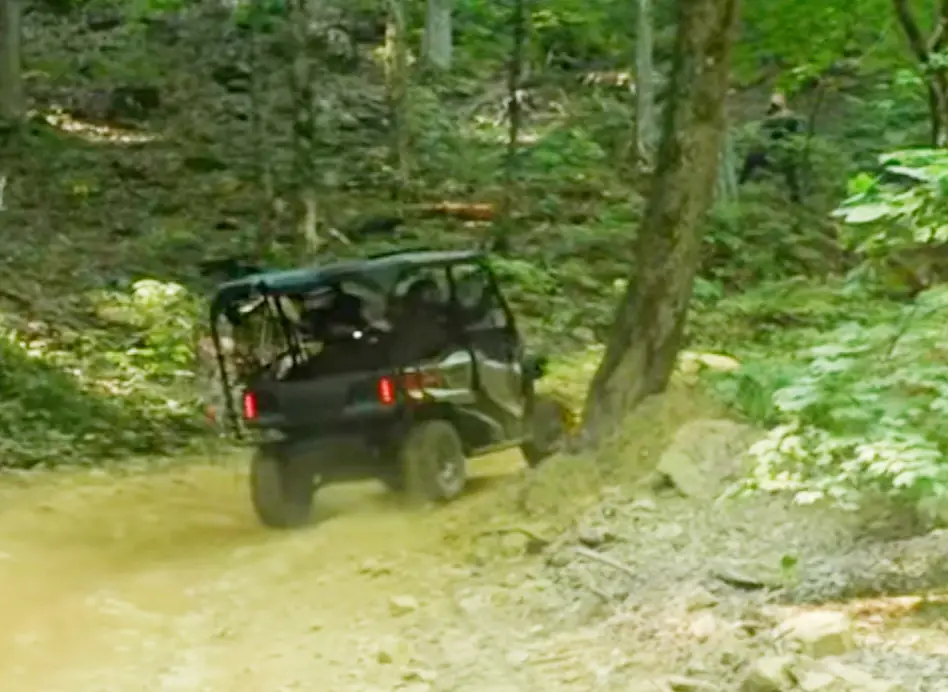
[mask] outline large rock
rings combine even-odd
[[[855,648],[852,621],[846,614],[832,611],[815,611],[798,614],[783,622],[778,630],[778,634],[797,644],[802,653],[816,659],[845,654]]]
[[[786,692],[794,687],[794,678],[792,672],[794,658],[789,656],[769,656],[755,661],[747,670],[740,686],[740,692]]]
[[[398,617],[406,615],[415,612],[420,606],[418,600],[412,596],[408,595],[398,595],[392,597],[389,602],[389,610],[392,615]]]
[[[830,660],[823,663],[823,667],[827,673],[833,676],[840,685],[837,689],[843,689],[847,692],[902,692],[906,689],[902,684],[877,678],[863,670],[834,660]]]
[[[710,370],[718,372],[733,372],[740,369],[741,365],[737,360],[722,354],[682,351],[678,356],[677,371],[687,379],[693,378],[703,371]]]
[[[719,686],[705,680],[684,676],[675,675],[667,677],[664,684],[673,692],[720,692],[721,688]]]
[[[677,431],[671,443],[662,455],[656,471],[680,492],[687,496],[710,500],[716,497],[744,472],[743,458],[744,454],[756,436],[756,432],[752,427],[725,419],[699,419],[685,424]]]
[[[819,662],[809,661],[793,671],[797,681],[797,688],[803,692],[904,692],[905,687],[901,684],[877,678],[861,669],[832,659],[827,659]]]

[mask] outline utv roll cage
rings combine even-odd
[[[225,406],[228,419],[235,422],[236,433],[240,432],[236,423],[235,408],[218,326],[221,315],[236,326],[240,319],[235,309],[238,304],[257,298],[267,301],[268,309],[273,310],[285,333],[291,335],[290,321],[279,301],[270,299],[305,294],[346,281],[358,283],[388,297],[404,272],[416,268],[446,266],[467,262],[486,265],[486,257],[482,251],[448,251],[412,250],[391,252],[362,259],[344,261],[298,269],[264,271],[222,283],[212,299],[209,312],[212,341],[220,374]],[[298,355],[299,345],[288,336],[288,345],[294,358]]]

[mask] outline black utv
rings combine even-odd
[[[226,410],[239,429],[257,445],[250,474],[252,502],[261,522],[272,527],[291,527],[307,522],[315,489],[325,483],[374,477],[420,501],[447,501],[460,495],[466,483],[466,459],[518,445],[529,464],[536,464],[554,452],[573,419],[565,406],[535,393],[535,381],[544,374],[545,359],[526,354],[512,314],[485,257],[479,252],[412,251],[303,269],[261,272],[220,285],[211,306],[211,334],[220,371]]]

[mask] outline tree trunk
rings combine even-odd
[[[931,75],[928,87],[928,95],[931,129],[931,141],[934,148],[948,148],[948,78],[940,71]]]
[[[316,143],[317,129],[315,107],[315,70],[306,34],[313,16],[309,0],[293,0],[288,7],[294,46],[292,62],[289,71],[289,88],[293,101],[294,112],[293,129],[293,153],[295,201],[297,208],[297,224],[301,247],[311,254],[317,250],[323,242],[318,233],[319,219],[317,212],[317,186],[318,173]]]
[[[948,49],[948,0],[940,0],[934,28],[927,40],[923,35],[907,0],[893,0],[895,13],[911,50],[917,59],[926,83],[930,115],[931,135],[931,142],[934,147],[941,148],[948,146],[948,72],[943,59],[937,58]]]
[[[737,175],[738,159],[733,137],[726,131],[722,139],[722,147],[720,152],[715,197],[715,204],[726,205],[735,202],[738,197],[738,182]]]
[[[391,147],[391,163],[394,176],[392,195],[394,199],[400,199],[408,187],[410,176],[408,159],[410,142],[410,134],[408,118],[408,72],[409,68],[407,34],[404,0],[388,0],[389,13],[385,39],[387,96],[389,104],[392,142]]]
[[[635,152],[639,161],[647,166],[651,164],[658,135],[658,126],[656,116],[653,59],[653,47],[654,43],[652,9],[652,0],[638,0],[636,39],[636,72],[635,86],[636,112]]]
[[[507,147],[504,168],[505,196],[500,220],[504,224],[508,224],[514,203],[518,196],[518,186],[520,174],[520,134],[522,126],[523,114],[521,89],[524,63],[524,53],[526,45],[526,0],[514,0],[511,18],[512,43],[508,66],[506,114],[508,128]]]
[[[446,72],[450,69],[452,61],[453,44],[452,25],[453,0],[427,0],[427,6],[426,21],[422,49],[423,56],[427,65],[437,70]]]
[[[24,104],[20,50],[20,0],[0,0],[0,120],[15,121],[21,119],[24,113]]]
[[[274,241],[272,218],[274,198],[274,187],[272,169],[266,135],[267,125],[263,87],[261,76],[262,64],[260,46],[261,21],[262,13],[254,10],[251,14],[251,35],[249,39],[250,59],[249,91],[250,111],[249,116],[250,137],[253,144],[253,161],[251,162],[254,178],[258,209],[258,225],[254,256],[257,262],[264,263]]]
[[[624,416],[648,396],[664,390],[674,369],[702,247],[703,218],[712,203],[722,142],[726,126],[724,103],[729,81],[732,45],[736,31],[739,0],[679,0],[677,32],[668,100],[664,113],[663,129],[647,209],[634,244],[635,267],[619,307],[605,354],[591,384],[584,413],[584,442],[594,444],[613,431]]]

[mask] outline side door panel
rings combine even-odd
[[[460,317],[460,328],[471,349],[474,361],[479,404],[485,414],[494,419],[504,431],[508,440],[523,436],[524,407],[525,403],[520,340],[510,313],[489,270],[480,263],[455,265],[451,269],[451,278]]]

